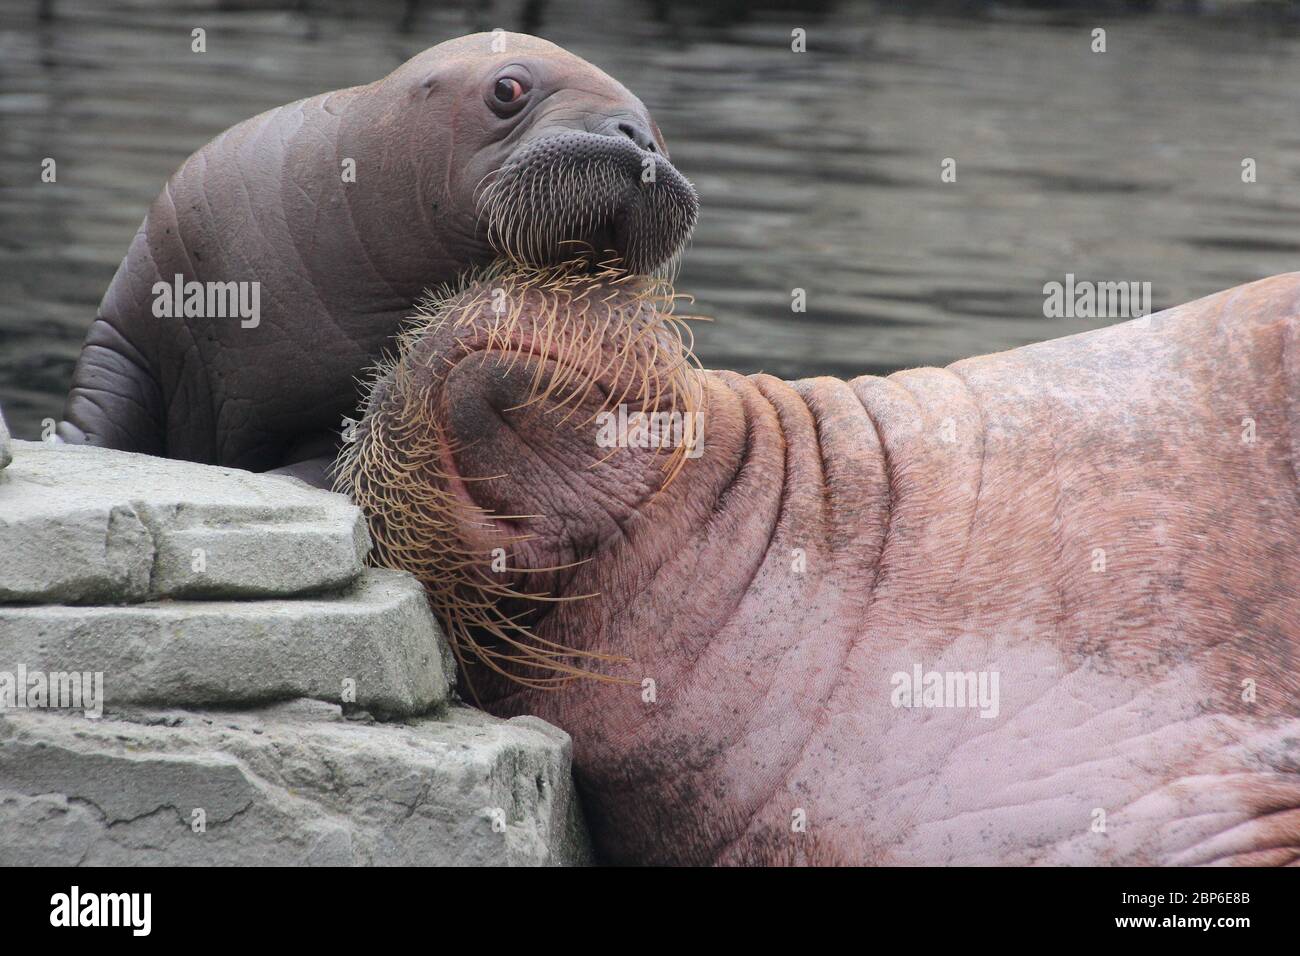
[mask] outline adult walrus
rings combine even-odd
[[[66,440],[255,470],[285,467],[313,481],[334,456],[341,417],[357,407],[357,374],[375,360],[423,292],[503,253],[526,263],[571,258],[582,245],[619,256],[635,272],[663,268],[678,254],[692,231],[698,207],[694,190],[670,163],[661,134],[640,100],[594,66],[537,37],[498,32],[457,38],[424,51],[375,83],[311,97],[259,115],[218,136],[183,163],[154,202],[105,296],[77,364],[59,433]],[[212,315],[238,288],[261,314]],[[189,284],[215,301],[172,318]]]
[[[1300,444],[1300,273],[1255,282],[1131,323],[935,368],[844,381],[698,371],[687,362],[663,292],[637,281],[558,274],[493,278],[443,302],[379,378],[343,467],[341,483],[367,511],[381,560],[419,573],[462,655],[476,695],[495,714],[537,713],[573,734],[575,770],[598,845],[611,861],[655,863],[1126,864],[1288,864],[1300,859],[1300,536],[1296,467]],[[667,454],[634,427],[611,449],[608,411],[618,406],[702,415],[702,455],[697,427],[657,432],[686,438]],[[506,289],[509,309],[493,311],[495,288]]]

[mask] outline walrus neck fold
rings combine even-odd
[[[865,629],[881,574],[889,574],[892,466],[873,413],[848,383],[829,379],[787,383],[769,376],[705,371],[706,453],[669,488],[642,506],[603,560],[576,568],[568,587],[576,592],[601,591],[601,600],[558,605],[536,629],[543,639],[580,634],[586,649],[628,657],[607,666],[634,686],[619,689],[592,682],[575,683],[560,694],[540,694],[527,687],[509,688],[490,702],[493,712],[508,715],[530,713],[584,732],[575,759],[583,766],[584,785],[605,816],[599,825],[620,834],[620,859],[673,863],[709,863],[742,834],[750,814],[771,794],[757,787],[731,812],[695,781],[716,780],[745,757],[736,747],[758,723],[773,734],[762,755],[764,775],[777,780],[795,764],[839,678],[838,666],[857,643],[873,640]],[[666,819],[709,820],[708,828],[671,844],[611,810],[630,765],[685,781],[686,787],[656,794],[653,813]],[[766,693],[783,680],[794,683],[774,701]],[[671,741],[672,765],[666,763],[664,741]]]
[[[612,553],[610,563],[576,570],[570,588],[618,592],[621,598],[603,600],[600,621],[583,625],[579,619],[595,612],[587,606],[559,610],[547,627],[594,631],[606,636],[599,649],[620,648],[650,670],[676,655],[693,661],[707,654],[709,642],[721,631],[747,618],[746,599],[755,590],[795,595],[832,575],[850,574],[856,587],[841,597],[852,620],[864,617],[887,559],[887,544],[893,513],[889,452],[870,413],[848,384],[831,378],[789,383],[770,376],[708,371],[703,374],[707,442],[704,455],[673,485],[640,508],[634,519],[624,524],[626,567]],[[646,604],[647,618],[672,616],[673,628],[641,627],[631,604]],[[661,580],[691,580],[690,594],[676,598],[657,593]],[[628,579],[645,578],[646,586],[628,589]]]

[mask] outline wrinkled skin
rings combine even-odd
[[[497,715],[538,714],[573,734],[576,773],[598,845],[609,861],[651,863],[1088,864],[1284,864],[1300,859],[1300,539],[1296,474],[1300,435],[1300,273],[1239,287],[1135,322],[936,368],[845,381],[704,373],[705,453],[658,495],[659,457],[627,448],[596,469],[592,437],[545,424],[543,410],[505,411],[527,394],[532,368],[499,369],[482,353],[441,346],[454,363],[434,412],[455,440],[475,440],[454,458],[460,476],[469,495],[503,514],[544,514],[546,518],[500,522],[500,532],[535,531],[516,553],[519,566],[541,568],[593,557],[578,567],[533,576],[540,590],[599,597],[554,604],[535,621],[538,637],[628,658],[599,668],[632,684],[581,680],[550,691],[521,688],[470,666],[482,702]],[[892,674],[936,670],[999,673],[998,716],[961,708],[908,709],[891,705]],[[807,832],[791,829],[802,810]]]
[[[695,194],[672,168],[659,131],[640,100],[595,67],[545,41],[513,33],[498,37],[505,50],[495,53],[491,33],[455,39],[427,50],[375,83],[315,96],[262,114],[226,131],[185,161],[154,202],[107,292],[78,361],[59,434],[64,440],[262,471],[281,467],[317,483],[333,454],[340,422],[358,403],[357,377],[374,361],[424,292],[496,257],[477,199],[499,169],[549,136],[580,146],[587,161],[615,156],[630,170],[609,220],[575,225],[568,238],[620,253],[639,249],[646,269],[677,253],[694,220]],[[189,281],[260,281],[260,326],[243,329],[238,318],[156,318],[153,285],[180,273]],[[671,185],[684,234],[646,236],[660,227],[646,217]],[[501,78],[522,81],[520,98],[504,105],[494,95]],[[645,162],[659,170],[659,188],[634,186]],[[534,211],[553,222],[573,197],[558,196],[550,209]],[[355,160],[356,182],[344,183],[342,163]],[[572,256],[574,250],[547,248],[540,256]]]

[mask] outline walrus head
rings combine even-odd
[[[464,288],[428,300],[418,321],[400,340],[397,356],[379,369],[360,421],[338,464],[336,485],[366,512],[378,564],[410,571],[421,579],[463,665],[487,665],[486,679],[546,688],[583,676],[607,677],[600,663],[613,658],[538,637],[537,625],[557,603],[593,597],[571,592],[573,573],[623,533],[617,523],[673,481],[703,440],[698,415],[701,397],[687,324],[672,311],[676,297],[665,280],[573,263],[540,270],[482,273]],[[465,667],[471,688],[475,687],[474,668]]]
[[[444,43],[413,59],[384,81],[415,108],[402,111],[402,123],[413,128],[416,149],[445,152],[428,190],[439,193],[438,220],[469,244],[486,244],[493,252],[526,266],[553,265],[586,252],[589,264],[617,259],[632,273],[670,272],[697,222],[698,201],[694,188],[672,165],[661,133],[642,102],[606,73],[555,45],[532,36],[499,32],[468,36]]]

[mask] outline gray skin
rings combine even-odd
[[[476,34],[433,46],[375,83],[319,95],[263,113],[226,131],[191,156],[171,178],[147,214],[101,303],[78,361],[58,434],[63,440],[260,471],[281,470],[324,486],[343,417],[354,413],[359,397],[357,378],[379,355],[425,291],[495,259],[503,246],[478,205],[486,187],[515,167],[526,166],[534,177],[546,163],[598,169],[603,192],[594,197],[557,189],[542,208],[520,209],[515,225],[543,215],[552,240],[573,239],[624,255],[639,271],[653,269],[678,254],[695,224],[695,192],[670,164],[662,137],[641,101],[608,75],[549,42],[519,34]],[[259,281],[260,323],[245,329],[238,317],[158,318],[153,286],[178,274],[200,282]],[[551,262],[575,249],[554,242],[513,251],[520,258]],[[355,160],[356,182],[343,182],[344,160]],[[648,163],[658,175],[647,185],[638,174]]]

